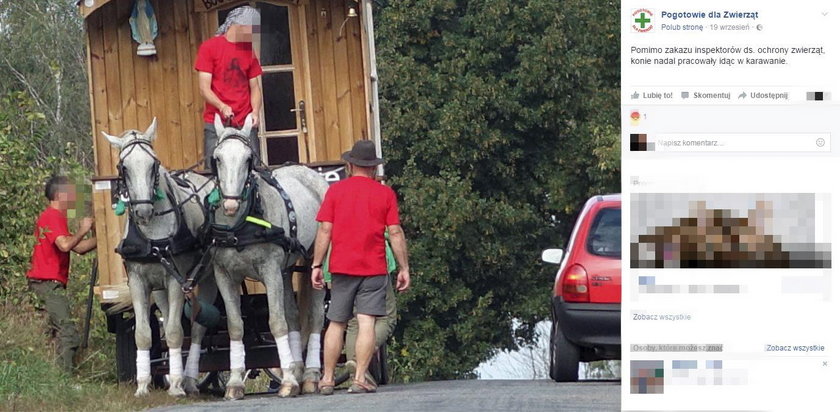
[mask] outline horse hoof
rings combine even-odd
[[[185,392],[188,396],[199,395],[200,391],[197,386],[195,378],[185,377],[183,384],[183,388]]]
[[[170,376],[170,385],[168,391],[168,395],[175,397],[183,397],[187,395],[183,388],[183,378],[182,374],[177,376]]]
[[[305,380],[303,383],[301,390],[303,394],[313,394],[317,393],[318,383],[318,381]]]
[[[151,377],[142,377],[137,379],[138,386],[134,396],[138,398],[145,397],[149,395],[149,386],[151,383]]]
[[[245,387],[228,387],[225,394],[225,400],[231,401],[234,400],[239,400],[244,399],[244,393]]]
[[[183,389],[179,388],[171,388],[168,390],[168,394],[173,397],[179,398],[187,396],[186,395],[186,393]]]
[[[286,383],[282,383],[279,391],[278,396],[282,398],[294,397],[300,394],[300,387],[298,384]]]
[[[304,370],[304,364],[301,362],[293,362],[291,365],[292,373],[296,380],[297,381],[299,382],[303,380]]]

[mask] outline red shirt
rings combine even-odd
[[[230,106],[234,114],[234,122],[237,127],[242,126],[247,115],[252,112],[251,99],[249,80],[262,74],[261,66],[249,42],[241,42],[233,43],[229,41],[223,35],[214,37],[202,43],[199,48],[195,64],[195,70],[212,74],[211,89],[222,102]],[[209,103],[205,103],[204,122],[213,123],[215,114],[222,116],[218,109]]]
[[[323,203],[316,218],[320,222],[329,222],[333,223],[332,234],[332,249],[330,253],[329,268],[331,273],[359,276],[371,276],[387,274],[384,233],[387,226],[400,224],[396,195],[392,189],[370,178],[358,176],[354,176],[334,184],[328,189]]]
[[[38,218],[34,232],[36,243],[32,254],[31,267],[27,274],[28,278],[44,280],[55,280],[67,285],[70,257],[69,252],[62,252],[55,243],[58,237],[71,235],[68,229],[67,219],[63,212],[53,208],[49,207]]]

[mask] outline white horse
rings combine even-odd
[[[185,277],[201,253],[196,247],[182,248],[193,240],[206,219],[202,200],[214,187],[213,182],[203,176],[187,173],[180,182],[188,183],[188,188],[177,184],[174,177],[161,165],[152,147],[157,125],[156,118],[144,133],[134,130],[125,131],[118,137],[102,133],[109,143],[120,150],[119,175],[120,196],[128,202],[129,217],[120,247],[125,263],[136,324],[135,329],[137,380],[136,397],[148,395],[151,380],[150,365],[151,330],[148,322],[152,293],[164,316],[166,341],[169,348],[169,395],[176,396],[198,393],[196,385],[202,339],[206,331],[205,327],[194,321],[191,330],[191,343],[185,372],[182,357],[183,332],[181,322],[185,297],[180,283],[165,270],[159,259],[160,252],[168,255],[166,249],[172,246],[171,260]],[[212,304],[218,292],[212,274],[203,272],[197,297],[202,301]],[[117,309],[128,308],[127,300],[116,304]]]
[[[223,127],[220,118],[216,116],[215,127],[219,142],[213,153],[212,164],[221,196],[220,205],[211,216],[220,227],[231,227],[239,225],[245,229],[260,229],[243,219],[261,213],[258,220],[267,231],[282,228],[282,240],[288,240],[295,230],[299,245],[282,246],[274,242],[247,242],[248,235],[244,232],[225,247],[217,247],[214,263],[216,281],[226,307],[230,340],[230,363],[231,375],[227,384],[226,399],[241,399],[244,395],[245,353],[243,343],[243,324],[240,307],[240,286],[246,276],[260,281],[265,285],[269,308],[269,326],[276,344],[282,371],[282,378],[279,396],[284,397],[294,396],[301,392],[299,380],[303,379],[303,393],[315,393],[320,375],[320,335],[324,320],[324,291],[313,291],[307,281],[305,293],[311,293],[308,323],[311,327],[308,342],[304,373],[302,346],[307,344],[301,338],[297,307],[294,301],[289,269],[299,258],[305,258],[314,243],[317,229],[316,215],[329,184],[316,172],[304,166],[285,166],[270,173],[287,196],[286,198],[268,181],[255,171],[255,155],[246,140],[251,131],[252,120],[249,115],[242,130]],[[287,202],[292,204],[293,212],[287,210]]]

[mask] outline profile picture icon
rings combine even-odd
[[[632,14],[633,24],[633,28],[636,32],[643,33],[650,32],[653,28],[653,23],[652,18],[653,14],[650,10],[646,9],[636,9]]]
[[[638,126],[640,122],[641,118],[641,113],[637,110],[633,110],[630,114],[630,125],[633,126]]]

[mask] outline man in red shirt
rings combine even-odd
[[[34,234],[36,242],[33,250],[30,269],[26,274],[29,286],[43,303],[49,315],[51,327],[56,330],[59,340],[59,364],[67,373],[73,370],[73,358],[79,345],[79,336],[71,316],[70,305],[66,294],[71,250],[79,254],[84,254],[96,248],[96,236],[84,239],[85,235],[93,229],[94,218],[87,217],[82,220],[75,236],[69,232],[66,215],[67,210],[75,205],[76,197],[76,187],[66,176],[58,176],[50,179],[45,186],[45,195],[49,201],[49,205],[39,217],[36,223]]]
[[[216,113],[233,127],[242,127],[249,113],[254,121],[250,137],[252,149],[258,159],[260,151],[258,135],[262,97],[259,80],[262,73],[261,67],[252,47],[254,29],[259,27],[260,14],[254,7],[242,6],[231,11],[214,36],[203,43],[199,48],[194,68],[199,72],[199,89],[205,101],[204,120],[204,140],[205,167],[209,167],[211,158],[218,139],[213,125]]]
[[[355,393],[375,392],[376,387],[365,381],[365,373],[375,349],[375,335],[374,328],[376,317],[386,315],[385,299],[388,283],[384,232],[387,228],[394,254],[399,265],[396,286],[401,293],[409,288],[410,280],[406,241],[400,222],[396,194],[392,189],[374,180],[376,167],[384,162],[377,157],[373,141],[365,140],[356,143],[350,151],[343,154],[341,158],[348,163],[349,178],[332,185],[327,192],[316,219],[321,223],[316,239],[311,279],[314,288],[324,288],[322,265],[327,250],[332,242],[329,265],[332,276],[331,300],[327,318],[331,321],[325,336],[324,361],[324,375],[319,386],[322,394],[333,394],[336,363],[341,352],[346,324],[353,316],[355,306],[359,330],[356,342],[356,369],[354,381],[348,392]]]

